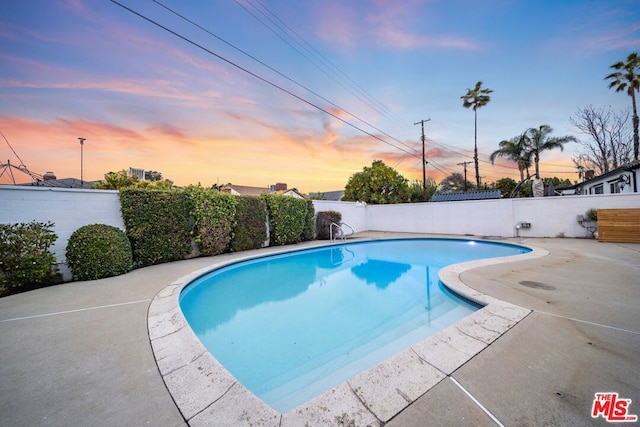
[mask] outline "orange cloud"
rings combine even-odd
[[[282,181],[303,191],[328,191],[343,188],[349,177],[371,162],[371,141],[367,144],[359,138],[344,138],[344,146],[322,144],[325,137],[323,130],[310,130],[304,135],[284,127],[271,126],[270,132],[256,139],[243,137],[229,138],[191,133],[166,124],[158,124],[138,129],[82,120],[58,119],[48,122],[11,117],[0,117],[0,126],[19,156],[30,170],[39,174],[52,171],[59,177],[80,177],[80,147],[77,137],[87,138],[83,147],[84,175],[85,180],[101,179],[106,172],[136,167],[163,172],[163,177],[171,179],[178,185],[197,184],[210,185],[217,182],[233,182],[238,184],[263,186]],[[19,160],[12,158],[11,162],[17,165]],[[25,176],[22,181],[30,180]]]

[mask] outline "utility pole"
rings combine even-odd
[[[414,123],[414,125],[421,124],[422,132],[421,139],[422,137],[422,161],[423,181],[423,201],[426,201],[426,169],[425,146],[425,140],[424,123],[430,121],[430,117],[429,119],[419,121]]]
[[[80,144],[81,150],[81,188],[84,187],[83,174],[83,150],[84,140],[85,142],[86,138],[79,137]]]
[[[464,161],[466,162],[459,163],[456,165],[462,165],[464,169],[464,191],[467,192],[467,164],[471,164],[473,162],[469,161]]]

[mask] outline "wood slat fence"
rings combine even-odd
[[[640,208],[626,208],[624,209],[598,209],[598,240],[605,242],[634,243],[640,243]]]

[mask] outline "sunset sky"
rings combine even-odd
[[[579,108],[589,105],[630,110],[630,96],[610,90],[604,78],[612,64],[640,49],[640,3],[636,0],[439,0],[238,0],[186,1],[170,0],[117,0],[157,25],[108,0],[23,0],[0,2],[0,129],[9,143],[0,137],[0,163],[23,164],[38,175],[52,170],[59,178],[80,177],[80,137],[87,138],[83,148],[84,180],[102,179],[105,173],[133,167],[159,171],[178,185],[228,183],[265,187],[281,181],[304,192],[342,190],[350,176],[379,158],[409,179],[422,179],[420,126],[413,123],[426,119],[427,174],[437,181],[454,172],[464,172],[459,163],[473,160],[474,111],[463,108],[460,97],[479,80],[492,91],[490,104],[478,110],[478,142],[482,182],[518,176],[516,165],[503,160],[492,166],[487,160],[500,141],[547,123],[557,136],[578,134],[569,121]],[[578,179],[571,158],[576,153],[573,143],[564,150],[544,153],[541,160],[542,175]],[[29,181],[30,177],[14,171],[16,181]],[[475,181],[472,163],[467,178]],[[10,183],[6,173],[0,183]]]

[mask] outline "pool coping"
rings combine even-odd
[[[184,418],[190,426],[241,425],[270,426],[328,425],[353,422],[357,425],[383,425],[530,314],[532,310],[508,303],[475,290],[464,283],[460,277],[463,272],[479,267],[538,258],[548,255],[548,250],[516,243],[532,250],[528,253],[497,258],[491,258],[450,265],[439,270],[439,279],[454,292],[484,307],[461,320],[295,408],[282,414],[274,410],[242,385],[211,355],[188,325],[179,306],[179,293],[190,282],[209,271],[242,261],[307,249],[311,247],[286,247],[224,257],[208,266],[181,277],[158,292],[150,304],[148,314],[148,332],[157,366],[169,392]],[[487,239],[446,237],[452,240],[471,240],[504,243]],[[357,241],[399,240],[395,238],[365,238]],[[322,247],[337,244],[326,242],[312,247]]]

